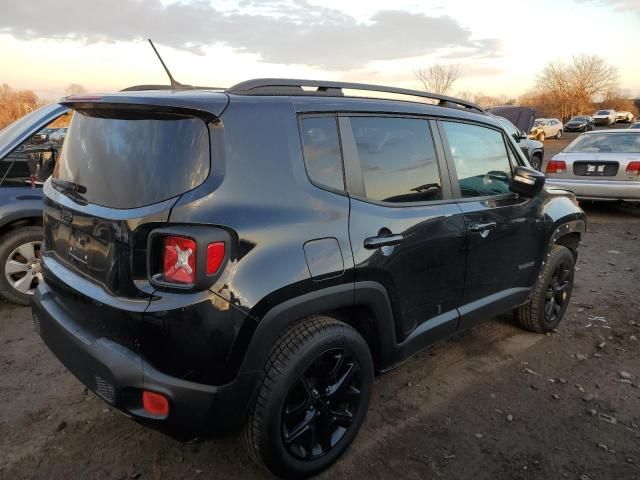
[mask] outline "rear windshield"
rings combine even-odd
[[[640,153],[640,133],[616,133],[610,134],[602,133],[600,134],[590,134],[579,137],[570,144],[565,150],[565,152],[604,153],[610,152],[613,153]]]
[[[58,179],[72,182],[87,188],[82,197],[89,203],[120,209],[134,208],[159,202],[181,194],[200,185],[208,176],[210,164],[209,132],[206,123],[200,118],[171,114],[93,110],[89,111],[79,111],[74,115],[66,136],[64,147],[53,176]]]

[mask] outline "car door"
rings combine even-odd
[[[451,198],[451,185],[441,145],[434,141],[435,122],[422,118],[361,115],[341,115],[339,121],[345,165],[345,177],[351,202],[349,228],[355,267],[355,282],[375,282],[384,287],[390,300],[395,323],[396,341],[412,346],[423,346],[456,332],[459,316],[457,310],[463,291],[465,262],[465,225],[461,210]]]
[[[520,197],[509,191],[509,184],[514,163],[522,163],[516,154],[512,144],[502,132],[489,126],[441,120],[438,124],[441,133],[452,179],[452,191],[464,216],[467,233],[465,286],[459,309],[462,329],[479,320],[502,312],[525,300],[539,267],[542,255],[543,225],[540,213],[541,197],[530,199]]]

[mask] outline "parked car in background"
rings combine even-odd
[[[633,122],[634,118],[633,114],[631,112],[625,111],[616,111],[616,121],[619,122],[629,123]]]
[[[594,121],[592,117],[588,115],[580,115],[572,117],[568,122],[563,125],[566,132],[573,131],[579,131],[586,132],[594,129]]]
[[[520,130],[507,119],[496,114],[496,118],[507,132],[514,140],[527,158],[532,168],[540,171],[542,167],[542,163],[544,156],[544,144],[541,142],[536,140],[530,139],[526,133]]]
[[[605,125],[610,126],[614,124],[617,120],[616,111],[611,109],[598,110],[598,111],[594,113],[593,117],[595,125]]]
[[[67,130],[66,126],[62,128],[58,128],[53,132],[49,134],[49,140],[53,142],[59,143],[61,144],[64,140],[66,136]]]
[[[61,144],[49,140],[49,135],[60,129],[43,128],[67,113],[69,109],[58,104],[53,104],[41,108],[18,120],[0,131],[0,294],[6,299],[19,304],[28,305],[37,285],[41,278],[39,259],[43,235],[42,222],[42,184],[50,175],[60,152]]]
[[[536,119],[530,132],[530,136],[540,141],[544,141],[547,138],[561,138],[564,130],[564,125],[560,120],[553,118],[548,119],[544,118]]]
[[[640,122],[636,122],[634,123],[628,127],[630,128],[628,129],[640,129]]]
[[[525,157],[495,118],[470,102],[416,91],[370,85],[281,79],[256,79],[221,91],[123,92],[63,102],[82,114],[74,114],[56,172],[45,184],[43,278],[32,301],[34,328],[65,367],[112,407],[144,425],[186,439],[242,428],[250,456],[277,476],[306,479],[332,465],[354,440],[367,415],[376,372],[385,372],[430,345],[497,314],[512,312],[524,329],[540,333],[553,331],[562,321],[571,298],[578,249],[586,217],[570,191],[544,188],[545,175],[528,167]],[[347,96],[353,90],[427,98],[438,104]],[[67,403],[65,416],[80,408]]]
[[[598,200],[620,200],[640,203],[640,129],[636,130],[622,129],[624,130],[606,130],[594,131],[582,134],[566,147],[563,151],[544,163],[544,170],[547,176],[547,184],[571,190],[581,199]]]

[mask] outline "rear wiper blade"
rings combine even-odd
[[[85,186],[69,181],[59,179],[55,178],[52,178],[52,184],[57,187],[64,191],[68,192],[72,192],[80,194],[83,194],[87,192],[87,188]]]

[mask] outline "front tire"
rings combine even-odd
[[[373,363],[367,343],[355,330],[346,324],[325,316],[312,316],[284,331],[278,340],[264,368],[258,388],[256,401],[249,415],[244,434],[245,443],[250,454],[256,461],[276,475],[285,478],[306,478],[316,474],[333,464],[346,450],[357,434],[366,416],[373,383]]]
[[[29,305],[36,287],[42,278],[39,261],[41,244],[44,235],[42,227],[36,226],[16,227],[4,235],[0,240],[0,295],[7,300],[20,305]]]
[[[532,155],[530,162],[531,167],[536,170],[541,171],[542,163],[542,159],[540,155]]]
[[[524,329],[538,333],[544,333],[555,329],[563,318],[570,300],[573,286],[575,267],[574,256],[568,248],[554,244],[533,289],[528,303],[514,309],[514,315],[516,319]]]
[[[543,142],[545,139],[545,135],[544,133],[540,133],[538,136],[537,140]]]

